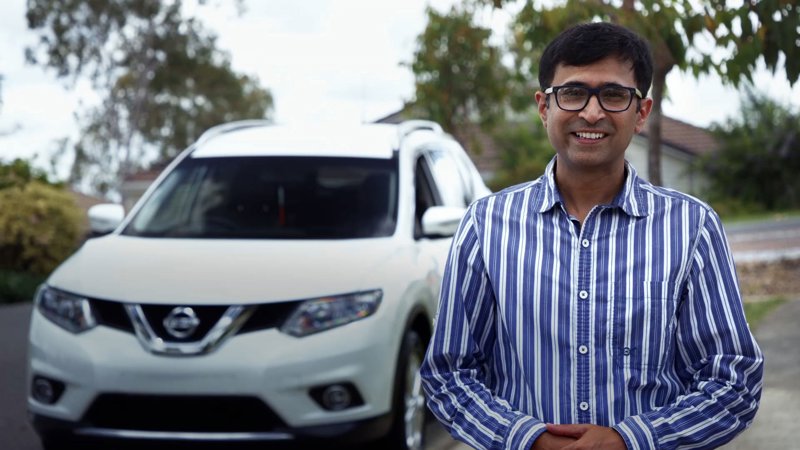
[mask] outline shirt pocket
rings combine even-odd
[[[612,338],[613,360],[618,367],[634,370],[655,371],[659,370],[674,357],[674,337],[676,326],[674,295],[675,291],[671,283],[659,281],[657,282],[643,282],[633,288],[630,294],[624,293],[615,299]]]

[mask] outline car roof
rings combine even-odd
[[[263,122],[244,122],[229,129],[212,130],[201,138],[190,157],[197,158],[231,156],[313,156],[358,157],[389,159],[398,147],[398,129],[396,125],[384,124],[340,125],[318,125],[308,126],[267,124]]]

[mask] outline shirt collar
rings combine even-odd
[[[644,198],[645,194],[641,186],[645,181],[638,177],[637,173],[633,166],[626,159],[625,164],[625,170],[626,178],[623,186],[621,190],[615,197],[611,203],[610,206],[619,208],[630,216],[641,217],[648,215],[648,205]],[[558,204],[563,203],[561,196],[555,181],[555,168],[557,156],[553,158],[548,164],[542,176],[543,187],[538,194],[540,197],[537,202],[540,206],[538,212],[543,213],[551,209]]]

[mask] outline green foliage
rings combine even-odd
[[[70,194],[62,188],[37,181],[32,181],[21,185],[10,186],[0,190],[0,258],[0,269],[42,275],[48,273],[75,250],[80,235],[82,215]]]
[[[441,14],[431,8],[427,9],[428,23],[425,30],[418,38],[417,47],[411,67],[415,75],[415,106],[424,110],[429,118],[442,124],[450,133],[464,128],[469,124],[479,123],[490,127],[504,116],[503,100],[507,95],[508,70],[501,64],[501,50],[489,43],[492,30],[475,25],[473,18],[475,12],[468,6],[452,8],[448,14]]]
[[[46,280],[45,276],[19,272],[0,270],[0,304],[27,301],[31,301],[38,286]]]
[[[721,150],[701,160],[701,167],[710,177],[709,196],[714,202],[744,205],[758,205],[765,210],[770,211],[796,208],[800,207],[800,159],[800,114],[767,98],[747,91],[741,107],[741,119],[729,119],[725,124],[717,125],[713,130],[721,145]]]
[[[28,61],[54,69],[60,78],[76,80],[83,76],[89,77],[104,98],[101,104],[84,111],[81,117],[83,128],[80,141],[74,145],[75,157],[71,182],[89,178],[100,192],[116,188],[123,177],[141,166],[146,154],[157,151],[159,159],[170,159],[210,127],[229,120],[269,118],[273,104],[271,94],[260,86],[256,78],[235,73],[230,66],[230,56],[217,47],[215,35],[204,28],[200,22],[184,15],[183,0],[107,0],[89,1],[31,0],[28,4],[28,26],[40,35],[40,44],[27,50]]]
[[[545,46],[561,31],[575,24],[597,20],[611,21],[632,29],[649,41],[654,56],[653,107],[650,121],[648,174],[651,181],[659,185],[661,180],[660,156],[661,138],[659,119],[667,74],[675,67],[692,72],[695,76],[710,72],[717,72],[725,82],[737,85],[743,80],[750,80],[758,62],[763,60],[774,72],[783,60],[787,77],[793,84],[800,76],[800,47],[797,40],[797,31],[800,27],[800,9],[796,1],[771,0],[731,5],[726,0],[704,0],[697,2],[682,0],[564,0],[546,3],[526,0],[511,24],[509,52],[513,60],[513,68],[492,84],[506,79],[507,85],[503,93],[487,91],[491,95],[481,99],[485,109],[500,114],[509,110],[527,112],[533,102],[532,94],[538,87],[538,63]],[[449,104],[470,104],[470,91],[455,89],[466,77],[459,72],[447,72],[448,63],[460,68],[481,64],[481,52],[432,52],[438,42],[454,34],[445,24],[472,24],[470,16],[479,7],[503,8],[515,2],[507,0],[464,0],[464,8],[452,10],[449,16],[429,14],[429,26],[421,37],[417,60],[425,63],[412,66],[417,78],[417,101],[423,101],[433,118],[447,124],[448,116],[442,111],[454,110]]]
[[[737,220],[741,218],[745,218],[755,216],[764,216],[765,208],[761,204],[745,201],[741,199],[707,193],[706,194],[709,203],[720,216],[727,221]]]
[[[725,0],[705,0],[705,9],[706,29],[719,47],[728,49],[732,54],[713,65],[723,79],[737,86],[743,81],[753,82],[752,77],[759,61],[763,61],[768,68],[775,72],[783,64],[786,77],[792,84],[800,78],[800,46],[797,41],[800,28],[800,7],[796,0],[773,0],[745,2],[740,6],[732,8]]]
[[[506,187],[535,179],[542,175],[546,166],[553,156],[553,151],[538,116],[519,122],[509,123],[505,126],[496,130],[492,135],[498,148],[501,159],[500,165],[489,186],[494,192]]]
[[[18,158],[8,163],[3,163],[0,160],[0,190],[6,188],[14,186],[22,186],[33,181],[47,184],[49,183],[47,175],[45,172],[35,168],[27,161]]]

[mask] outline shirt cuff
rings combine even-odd
[[[655,450],[659,448],[657,442],[655,430],[649,420],[642,416],[632,416],[627,418],[618,424],[612,427],[616,431],[622,436],[628,450]]]
[[[530,416],[521,415],[511,426],[506,440],[507,446],[507,450],[530,450],[535,440],[547,430],[543,422]]]

